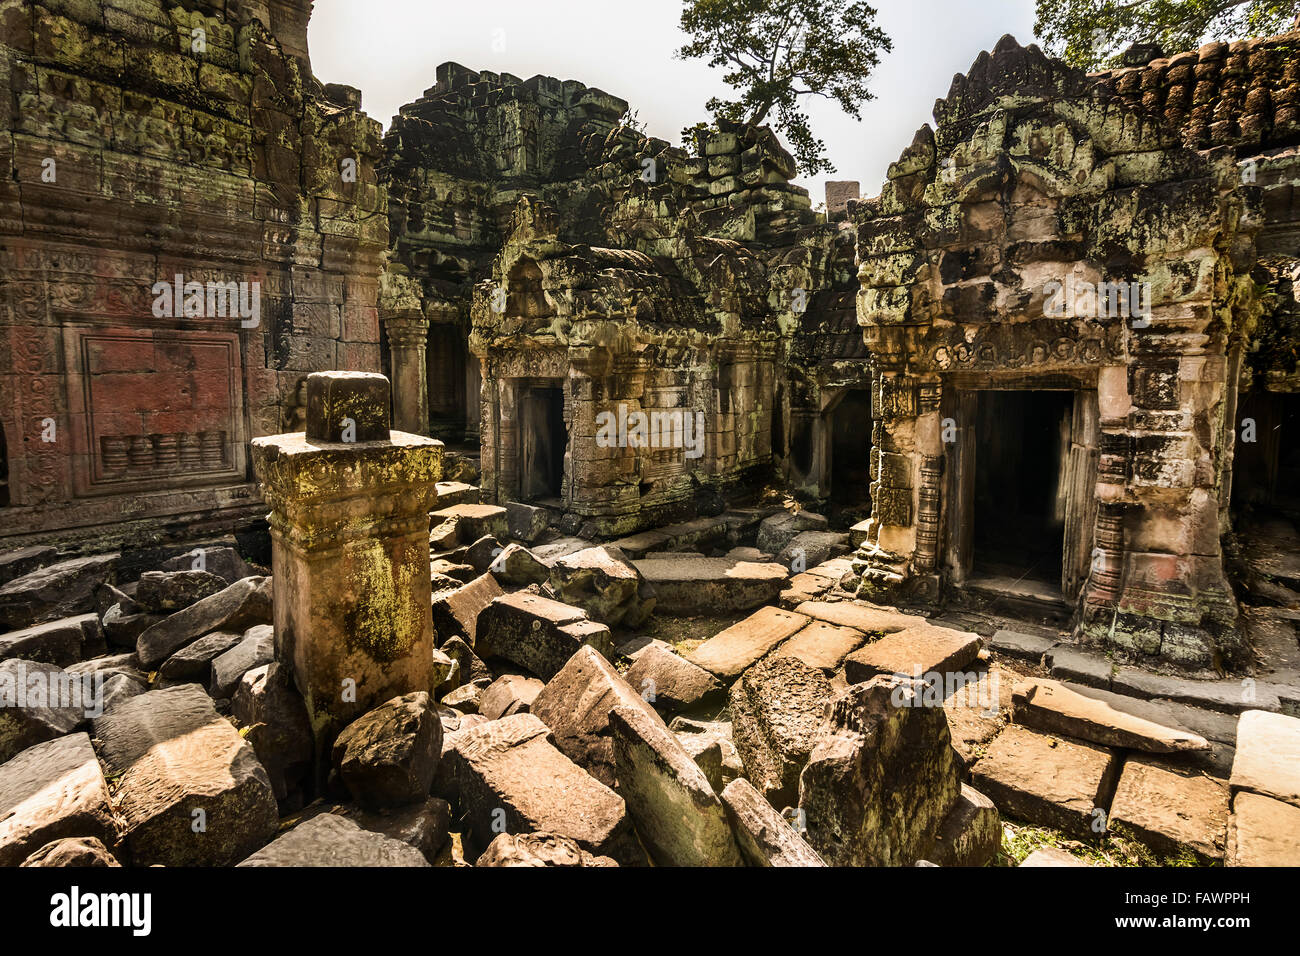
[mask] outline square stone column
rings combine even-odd
[[[288,665],[305,699],[316,738],[318,762],[343,726],[381,702],[405,693],[431,690],[434,632],[431,618],[429,518],[441,474],[443,447],[440,441],[389,429],[389,382],[380,374],[323,371],[307,378],[307,431],[254,439],[253,464],[271,512],[276,659]]]
[[[430,322],[417,309],[382,315],[382,319],[389,342],[393,381],[395,423],[399,429],[413,434],[428,435],[429,429],[428,391],[426,356]]]

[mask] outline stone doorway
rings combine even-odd
[[[563,504],[564,459],[568,444],[568,431],[564,418],[564,389],[557,383],[524,386],[520,396],[520,484],[524,500],[559,505]]]
[[[1088,575],[1096,513],[1095,488],[1098,453],[1098,415],[1096,390],[1032,389],[960,391],[952,444],[951,507],[949,511],[949,567],[955,584],[1049,605],[1073,602]]]
[[[1255,510],[1287,514],[1295,518],[1300,517],[1300,394],[1255,391],[1243,396],[1237,415],[1232,494],[1234,511]],[[1247,440],[1246,423],[1253,423],[1252,441]]]
[[[870,504],[870,455],[872,428],[871,398],[868,389],[849,389],[842,393],[840,400],[827,412],[827,426],[829,433],[829,456],[830,498],[837,504],[853,506]]]

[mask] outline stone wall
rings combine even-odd
[[[103,525],[107,536],[162,534],[168,526],[223,530],[262,512],[249,471],[246,443],[253,437],[301,427],[301,384],[310,371],[336,368],[379,369],[378,276],[387,238],[385,199],[375,174],[380,128],[357,109],[356,91],[322,86],[311,76],[305,45],[311,2],[171,3],[152,0],[5,1],[0,13],[0,233],[0,415],[8,473],[2,533],[10,540],[52,540]],[[219,293],[243,291],[247,314],[232,315]],[[175,303],[162,302],[156,283],[177,284],[182,294]]]

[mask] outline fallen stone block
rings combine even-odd
[[[1018,865],[1022,867],[1087,867],[1089,864],[1068,852],[1052,846],[1040,846],[1033,851]]]
[[[664,647],[652,645],[640,652],[624,676],[627,683],[658,710],[673,713],[718,702],[725,696],[726,689],[711,673]]]
[[[95,593],[100,584],[113,582],[116,567],[122,555],[118,553],[71,559],[35,569],[0,586],[0,630],[9,631],[24,629],[40,623],[95,611]]]
[[[746,864],[755,867],[822,867],[826,865],[817,854],[788,823],[746,779],[732,780],[721,792],[721,799],[739,849]]]
[[[1068,735],[1104,746],[1130,749],[1153,753],[1176,753],[1210,750],[1210,744],[1205,738],[1185,730],[1165,726],[1113,708],[1107,702],[1082,695],[1055,681],[1043,680],[1029,680],[1019,683],[1014,692],[1014,721],[1043,733]]]
[[[976,660],[982,644],[977,634],[926,624],[888,634],[847,655],[844,661],[846,679],[851,683],[859,683],[879,674],[897,674],[926,677],[963,671]]]
[[[797,658],[810,667],[829,673],[838,669],[848,656],[864,644],[865,634],[853,629],[830,624],[820,621],[812,621],[779,647],[774,656],[780,657],[784,656]]]
[[[443,643],[439,649],[456,663],[459,677],[459,686],[485,679],[490,683],[492,679],[491,671],[462,638],[453,636]]]
[[[438,636],[440,648],[449,639],[454,636],[462,637],[471,649],[475,646],[479,614],[495,599],[504,595],[504,591],[491,574],[484,574],[454,591],[441,593],[435,596],[432,603],[433,624]]]
[[[678,716],[671,721],[669,728],[682,740],[688,737],[702,738],[702,742],[693,744],[683,743],[688,751],[694,754],[702,751],[711,744],[716,744],[719,750],[721,759],[719,782],[722,787],[744,774],[744,767],[734,743],[732,725],[729,721],[704,721]],[[720,789],[715,787],[715,793]]]
[[[457,732],[453,749],[446,756],[454,765],[454,779],[459,789],[461,815],[471,838],[484,848],[500,833],[550,832],[571,839],[590,854],[609,856],[625,864],[636,860],[630,822],[624,800],[573,762],[552,744],[549,729],[534,714],[519,714]]]
[[[1137,668],[1123,666],[1114,669],[1113,680],[1108,687],[1114,691],[1142,698],[1156,698],[1230,714],[1239,714],[1252,709],[1274,711],[1280,710],[1280,702],[1275,691],[1262,681],[1248,685],[1237,679],[1219,680],[1198,680],[1154,673]]]
[[[847,534],[818,530],[809,530],[796,533],[777,554],[775,561],[799,573],[821,564],[846,551],[848,547],[848,538]]]
[[[123,702],[93,721],[97,750],[113,786],[114,806],[135,865],[227,865],[242,859],[273,836],[279,820],[272,786],[251,745],[216,711],[210,698],[198,685],[188,684],[150,692]]]
[[[1048,669],[1052,678],[1104,689],[1111,688],[1112,664],[1105,657],[1075,648],[1057,645],[1044,652],[1043,663]]]
[[[934,844],[927,853],[927,859],[939,866],[980,867],[988,865],[996,856],[1001,844],[1002,829],[1000,816],[993,802],[972,787],[962,783],[957,802],[939,827]]]
[[[196,570],[179,570],[170,572],[152,571],[146,572],[140,576],[133,600],[144,611],[157,614],[170,614],[188,607],[205,598],[224,590],[229,584],[225,579],[211,572]]]
[[[582,647],[533,699],[531,710],[551,731],[555,745],[568,757],[606,786],[614,787],[616,772],[609,716],[617,706],[637,707],[653,714],[653,708],[615,669],[608,660],[591,647]]]
[[[433,511],[430,516],[432,523],[436,525],[443,521],[452,520],[456,522],[459,541],[463,544],[468,544],[486,535],[502,538],[507,537],[507,510],[503,507],[487,504],[462,503]]]
[[[294,800],[311,772],[314,755],[314,740],[305,704],[286,666],[273,662],[248,670],[241,678],[232,698],[231,715],[238,720],[244,735],[267,772],[278,804],[283,810],[295,805]]]
[[[704,775],[714,793],[719,794],[727,781],[723,781],[722,766],[722,751],[719,741],[700,734],[675,734],[679,743],[692,759]]]
[[[1041,661],[1044,654],[1056,644],[1056,640],[1042,635],[1027,634],[1001,628],[987,641],[991,650],[1007,656],[1037,664]]]
[[[451,818],[451,810],[448,801],[434,797],[429,797],[423,800],[387,810],[373,811],[350,805],[335,806],[328,811],[357,823],[362,828],[407,844],[418,850],[432,865],[448,841]]]
[[[1250,709],[1243,713],[1238,723],[1236,751],[1229,782],[1234,793],[1246,790],[1300,807],[1300,718]]]
[[[558,558],[550,566],[550,585],[560,601],[584,609],[592,619],[610,626],[638,627],[650,616],[656,605],[656,594],[632,562],[615,546],[608,545],[581,550]]]
[[[573,536],[566,536],[541,545],[534,545],[530,550],[541,560],[548,565],[560,557],[595,546],[594,542],[590,540]],[[616,545],[621,545],[621,542],[612,542]]]
[[[1300,866],[1300,808],[1288,803],[1242,790],[1234,795],[1228,832],[1225,866],[1286,867]]]
[[[478,620],[476,651],[483,659],[502,658],[546,680],[554,676],[581,646],[590,645],[607,658],[613,656],[613,643],[608,627],[589,620],[585,612],[577,608],[533,594],[519,592],[497,598],[482,611]]]
[[[904,613],[896,610],[859,602],[814,602],[799,604],[794,611],[808,618],[855,629],[865,634],[880,635],[923,626],[927,623],[922,615]]]
[[[71,837],[52,841],[39,849],[20,864],[21,867],[73,867],[111,868],[122,866],[101,840],[95,837]]]
[[[480,502],[481,490],[477,487],[462,481],[441,481],[436,483],[437,499],[438,507],[443,508],[465,503],[476,504]]]
[[[135,648],[143,669],[154,670],[177,651],[204,636],[217,631],[242,632],[255,625],[272,623],[271,579],[267,576],[241,579],[223,590],[163,619],[140,634]]]
[[[101,617],[101,623],[107,643],[115,647],[130,648],[133,653],[137,645],[139,635],[155,624],[165,619],[161,616],[139,612],[129,612],[123,609],[123,604],[114,604]]]
[[[480,698],[477,712],[488,719],[493,720],[519,713],[528,713],[533,703],[544,686],[543,682],[535,678],[509,674],[501,677],[487,687]]]
[[[275,655],[273,626],[269,624],[258,624],[245,631],[240,641],[212,659],[210,667],[209,691],[214,698],[226,699],[232,696],[244,674],[249,670],[273,662]]]
[[[774,563],[749,562],[726,558],[701,558],[691,561],[665,560],[640,560],[633,563],[652,587],[657,598],[656,609],[663,614],[686,615],[746,610],[760,606],[776,599],[790,574],[786,566]]]
[[[806,840],[829,866],[912,865],[930,849],[936,832],[957,803],[960,792],[959,768],[942,708],[916,705],[921,683],[894,675],[883,675],[850,687],[834,698],[800,779],[798,804],[807,828]]]
[[[804,531],[827,531],[829,521],[823,516],[812,512],[802,511],[795,513],[782,512],[765,518],[760,522],[756,545],[759,550],[769,554],[780,554],[795,536]]]
[[[1039,734],[1011,724],[991,742],[985,755],[971,770],[971,784],[991,798],[1003,813],[1020,820],[1061,830],[1083,839],[1099,839],[1105,831],[1105,797],[1111,793],[1120,761],[1111,751],[1080,742]]]
[[[521,586],[546,583],[550,580],[551,569],[525,547],[512,542],[492,561],[491,570],[493,577],[506,584]]]
[[[442,706],[460,711],[464,713],[477,715],[484,689],[487,685],[486,681],[466,684],[445,695],[439,702]]]
[[[74,837],[93,837],[110,845],[116,844],[116,835],[108,788],[89,737],[83,732],[36,744],[0,764],[0,866],[17,866],[51,841]]]
[[[87,685],[85,675],[72,674],[53,665],[16,659],[0,662],[0,763],[37,744],[71,733],[97,710],[93,684]]]
[[[66,667],[82,660],[87,626],[99,627],[98,619],[93,612],[83,615],[47,622],[17,631],[0,634],[0,661],[15,658]]]
[[[506,511],[507,532],[510,538],[530,544],[538,540],[546,531],[550,523],[550,514],[543,508],[517,502],[509,502],[505,505]]]
[[[809,619],[801,614],[772,607],[764,607],[704,642],[686,655],[690,661],[724,680],[736,677],[806,625]]]
[[[178,651],[166,660],[159,669],[159,676],[170,684],[196,682],[207,685],[211,675],[211,665],[213,660],[239,643],[243,638],[243,634],[218,631],[201,638]]]
[[[421,867],[430,865],[421,852],[406,843],[363,828],[353,821],[334,813],[322,813],[303,822],[239,863],[239,867],[395,867]]]
[[[486,535],[474,541],[466,548],[462,560],[473,568],[477,574],[488,573],[505,549],[495,536]]]
[[[202,570],[219,576],[228,584],[232,584],[244,578],[256,576],[256,570],[243,559],[235,548],[227,545],[216,545],[199,547],[165,561],[159,566],[159,570],[166,572],[192,570]]]
[[[592,855],[584,850],[573,840],[550,833],[533,833],[517,834],[503,833],[496,837],[474,864],[478,867],[615,867],[619,864],[609,857]]]
[[[340,733],[332,748],[332,761],[353,799],[366,810],[389,809],[422,800],[428,796],[442,751],[442,726],[426,692],[415,692],[388,700],[351,723]]]
[[[829,681],[820,670],[810,667],[797,658],[773,656],[763,660],[746,671],[732,687],[729,698],[734,742],[746,770],[746,776],[773,806],[788,807],[798,803],[800,776],[818,737],[827,703],[834,695]]]
[[[58,550],[53,546],[35,545],[0,552],[0,585],[5,584],[17,578],[55,562]]]
[[[1226,781],[1216,780],[1200,773],[1158,764],[1139,756],[1129,756],[1124,763],[1110,808],[1110,825],[1121,827],[1154,851],[1168,857],[1192,855],[1203,863],[1223,861],[1229,810],[1229,789]]]
[[[741,866],[740,856],[723,807],[698,766],[660,719],[639,707],[616,707],[610,716],[619,793],[625,801],[640,836],[657,864],[672,866]]]

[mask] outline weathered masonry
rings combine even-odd
[[[1220,534],[1229,528],[1234,447],[1241,447],[1240,384],[1254,382],[1249,400],[1263,404],[1296,388],[1294,338],[1292,285],[1297,253],[1293,190],[1300,99],[1294,43],[1283,39],[1210,45],[1197,52],[1088,77],[1007,38],[978,60],[935,108],[936,128],[924,127],[897,161],[879,198],[849,206],[858,225],[859,315],[873,367],[872,519],[858,562],[870,592],[900,588],[938,597],[940,584],[965,587],[1031,579],[1075,607],[1084,636],[1126,650],[1191,664],[1241,660],[1235,601],[1225,579]],[[1262,449],[1263,470],[1275,476],[1287,451]],[[1276,493],[1275,479],[1255,492]]]
[[[387,241],[384,199],[376,179],[380,126],[360,113],[356,90],[319,84],[311,74],[306,39],[310,1],[180,4],[155,0],[6,3],[0,19],[0,301],[0,531],[9,541],[46,543],[98,529],[107,540],[201,527],[226,532],[264,513],[247,460],[250,438],[303,427],[303,382],[311,371],[334,368],[376,370],[381,366],[377,304],[380,265]]]

